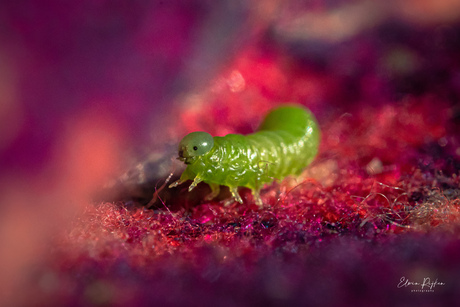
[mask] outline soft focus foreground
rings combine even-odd
[[[1,110],[1,219],[0,234],[3,244],[0,261],[2,297],[7,304],[38,306],[108,306],[187,305],[237,306],[272,305],[409,305],[460,304],[459,225],[460,114],[459,7],[455,1],[396,1],[378,6],[371,1],[313,3],[266,1],[243,5],[219,5],[204,1],[145,4],[139,0],[125,7],[105,2],[76,4],[67,10],[52,1],[46,10],[33,0],[26,5],[3,5],[2,18],[5,29],[0,50]],[[323,133],[319,157],[301,176],[268,186],[261,195],[266,207],[259,210],[248,190],[242,190],[244,205],[203,200],[209,189],[204,185],[189,194],[186,187],[160,190],[153,210],[142,207],[174,167],[169,150],[189,131],[204,130],[216,135],[253,132],[266,111],[281,102],[299,102],[309,107],[317,117]],[[140,175],[139,185],[148,183],[151,190],[124,194],[119,202],[94,202],[106,184],[145,156],[154,157],[154,170]],[[398,286],[402,278],[421,283],[426,277],[443,283],[428,293],[416,292],[421,286]],[[122,178],[115,187],[128,183]]]

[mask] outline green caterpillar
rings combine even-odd
[[[267,183],[282,179],[289,175],[299,175],[305,167],[311,163],[317,153],[320,140],[320,132],[315,117],[307,108],[296,104],[282,105],[268,113],[257,132],[245,136],[237,134],[229,134],[223,137],[213,137],[205,132],[193,132],[187,135],[181,140],[178,150],[179,159],[187,165],[179,180],[173,183],[169,187],[175,187],[189,180],[194,180],[188,190],[190,191],[202,181],[210,185],[211,193],[205,198],[209,200],[219,195],[219,185],[228,186],[235,201],[243,203],[238,191],[238,187],[246,187],[251,189],[256,203],[262,207],[262,201],[259,194],[260,189]]]

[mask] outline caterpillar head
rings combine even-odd
[[[194,162],[198,157],[203,155],[210,151],[214,144],[214,140],[212,136],[208,133],[204,132],[192,132],[184,137],[179,144],[178,153],[179,157],[178,159],[182,161],[186,164],[190,164]]]

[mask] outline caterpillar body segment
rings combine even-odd
[[[219,185],[228,186],[235,201],[243,202],[237,191],[237,187],[246,187],[251,189],[255,200],[258,205],[263,206],[258,192],[267,183],[282,179],[289,175],[299,175],[305,167],[309,165],[316,156],[320,139],[320,133],[316,120],[311,112],[306,108],[300,105],[289,104],[278,107],[269,112],[256,132],[245,136],[237,134],[231,134],[221,137],[213,137],[205,132],[193,132],[184,137],[179,145],[179,159],[185,163],[187,167],[178,181],[170,185],[171,188],[189,180],[193,180],[189,191],[202,181],[211,185],[212,192],[207,198],[213,198],[219,194]]]

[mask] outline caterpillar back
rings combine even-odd
[[[190,186],[189,191],[202,181],[209,184],[212,191],[206,199],[211,199],[218,195],[220,185],[228,186],[235,200],[242,204],[242,200],[238,193],[237,187],[246,187],[251,189],[257,204],[263,206],[259,194],[260,189],[267,183],[282,179],[287,176],[300,174],[304,168],[310,164],[316,155],[320,139],[320,133],[316,120],[311,112],[303,106],[295,104],[281,106],[270,111],[264,119],[257,132],[245,136],[237,134],[230,134],[223,137],[213,137],[205,132],[193,132],[184,137],[179,145],[179,159],[188,165],[179,180],[170,185],[171,188],[189,180],[194,180]]]

